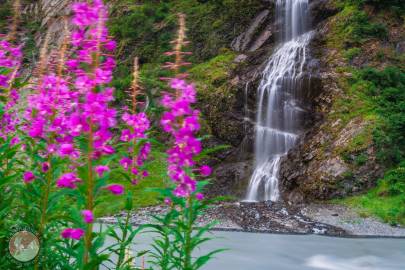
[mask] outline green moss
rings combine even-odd
[[[215,89],[224,85],[229,77],[229,74],[236,65],[233,62],[235,55],[233,52],[226,50],[223,54],[219,55],[208,61],[195,66],[190,71],[191,76],[201,88],[199,90],[215,91]]]

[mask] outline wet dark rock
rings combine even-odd
[[[214,169],[213,176],[215,177],[215,181],[211,187],[209,187],[209,192],[210,196],[225,195],[230,195],[235,196],[242,199],[246,190],[246,186],[250,177],[252,173],[252,166],[251,161],[242,161],[240,162],[235,162],[225,163],[221,164]]]
[[[312,23],[313,25],[317,25],[326,19],[336,14],[339,10],[336,6],[335,1],[331,0],[314,0],[310,1],[310,8]]]
[[[270,10],[266,9],[262,11],[252,20],[252,21],[247,30],[234,39],[231,45],[232,49],[239,52],[248,50],[251,43],[254,42],[253,39],[266,20],[268,20],[269,15],[271,14]]]
[[[284,199],[292,204],[318,200],[324,200],[357,194],[374,186],[377,180],[382,174],[382,169],[376,160],[376,151],[372,143],[370,129],[372,124],[361,118],[355,118],[348,122],[328,116],[332,111],[332,103],[339,98],[344,98],[344,90],[339,87],[343,75],[350,78],[351,74],[338,74],[335,69],[346,64],[333,49],[328,49],[325,45],[325,38],[328,32],[328,24],[321,24],[311,44],[311,52],[319,61],[319,72],[317,76],[320,90],[313,100],[313,117],[309,119],[306,132],[302,135],[298,143],[281,162],[280,175],[280,188]],[[351,141],[358,136],[366,138],[363,146],[357,149],[351,149]],[[359,164],[354,161],[360,156],[367,158]]]
[[[396,48],[396,52],[399,54],[401,54],[405,53],[405,41],[401,41],[397,43]]]

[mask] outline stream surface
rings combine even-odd
[[[207,270],[313,270],[317,269],[332,270],[405,270],[405,238],[341,238],[312,235],[291,235],[216,231],[211,233],[218,238],[204,244],[198,254],[203,254],[219,248],[225,248],[229,250],[219,254],[202,269]],[[152,238],[152,234],[140,234],[135,238],[137,243],[134,247],[134,253],[148,248]]]

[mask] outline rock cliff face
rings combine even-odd
[[[298,203],[305,201],[339,198],[360,193],[376,185],[377,179],[383,176],[384,169],[377,160],[377,151],[373,138],[373,130],[376,126],[374,118],[357,112],[364,106],[361,101],[353,101],[354,97],[350,92],[348,82],[354,75],[347,71],[349,66],[360,68],[364,66],[374,66],[379,67],[390,64],[388,59],[378,59],[375,55],[383,49],[394,52],[400,43],[400,36],[404,37],[404,31],[399,29],[401,23],[393,20],[388,23],[387,36],[383,44],[376,38],[365,41],[361,46],[362,53],[349,60],[342,55],[342,50],[338,42],[334,42],[334,29],[339,21],[339,16],[333,16],[333,5],[322,2],[320,7],[327,8],[330,17],[319,22],[316,30],[318,35],[313,39],[312,51],[320,61],[320,75],[323,91],[315,101],[315,114],[319,115],[313,123],[313,127],[307,130],[296,147],[289,152],[282,163],[280,174],[282,193],[287,201]],[[379,11],[369,8],[370,17]],[[313,10],[320,10],[314,3]],[[314,18],[320,18],[316,14]]]
[[[231,194],[243,199],[243,197],[248,183],[251,176],[253,164],[254,126],[256,115],[256,94],[258,85],[260,81],[262,72],[276,45],[276,38],[279,34],[278,30],[280,26],[275,18],[275,13],[274,4],[272,4],[269,9],[264,9],[260,12],[257,15],[247,27],[245,32],[236,37],[230,46],[235,52],[239,53],[234,60],[236,67],[230,72],[228,81],[233,82],[232,90],[234,102],[234,106],[227,107],[228,113],[237,116],[232,120],[229,121],[228,125],[234,123],[239,127],[235,129],[236,135],[232,134],[231,138],[238,138],[235,140],[229,140],[226,135],[231,135],[224,131],[225,136],[219,137],[223,142],[232,144],[233,148],[229,155],[216,167],[215,174],[215,186],[219,186],[223,188],[213,190],[214,194]],[[318,107],[328,107],[328,105],[324,105],[319,96],[323,89],[323,82],[322,73],[312,75],[312,83],[310,89],[305,89],[309,110],[312,111],[305,121],[304,125],[309,129],[315,122],[322,120],[322,113],[318,111]],[[310,8],[314,11],[313,24],[320,24],[329,16],[336,12],[335,8],[330,6],[326,1],[313,1]],[[310,63],[315,66],[319,65],[318,60],[314,57]],[[319,51],[314,56],[319,57]],[[322,15],[326,12],[327,15]]]
[[[70,13],[69,7],[73,0],[39,0],[25,6],[23,10],[23,14],[27,16],[39,24],[35,32],[35,40],[37,47],[41,47],[47,32],[48,32],[50,43],[54,48],[58,48],[62,42],[64,33],[64,21]]]
[[[342,55],[341,50],[330,41],[334,39],[333,27],[339,19],[335,15],[340,11],[332,0],[310,0],[312,24],[316,34],[311,43],[312,63],[318,66],[319,74],[313,74],[311,89],[305,89],[308,95],[308,105],[311,111],[310,116],[305,121],[306,128],[298,143],[282,161],[280,173],[280,188],[285,200],[292,203],[301,203],[305,201],[330,199],[359,193],[374,186],[378,178],[382,176],[383,168],[376,162],[376,151],[372,138],[373,121],[360,116],[352,118],[347,111],[342,114],[342,108],[337,108],[342,101],[349,98],[345,82],[352,74],[339,71],[344,67],[349,65]],[[230,119],[228,125],[237,125],[229,139],[225,131],[220,137],[221,141],[233,145],[232,151],[219,163],[215,170],[215,187],[213,194],[231,194],[242,198],[251,175],[253,162],[252,153],[254,132],[253,128],[256,112],[256,92],[261,73],[274,48],[277,24],[274,20],[274,9],[264,9],[252,21],[244,33],[235,38],[231,47],[239,54],[235,59],[237,66],[229,75],[229,81],[234,82],[231,93],[234,106],[229,106],[227,113],[237,117]],[[394,46],[396,50],[401,49],[401,43],[394,42],[389,46]],[[365,55],[361,61],[366,64],[371,61]],[[257,47],[253,44],[262,44]],[[399,32],[393,28],[394,33]]]

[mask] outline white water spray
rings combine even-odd
[[[255,131],[255,169],[250,181],[245,201],[255,201],[266,200],[277,201],[279,197],[278,179],[281,159],[294,145],[301,130],[301,125],[305,112],[302,103],[303,99],[301,91],[309,81],[306,66],[308,54],[307,48],[312,36],[312,32],[308,32],[308,0],[278,0],[276,6],[278,20],[282,23],[283,28],[282,35],[282,42],[270,59],[262,75],[262,79],[258,88],[257,97],[258,104]]]

